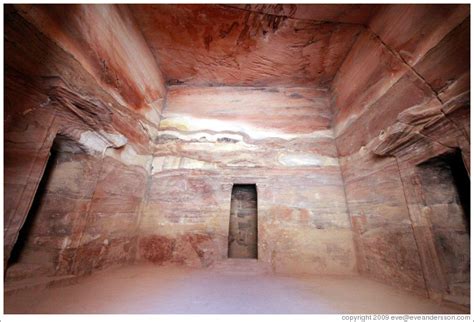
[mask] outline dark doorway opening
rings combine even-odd
[[[418,166],[418,172],[424,189],[425,201],[428,206],[435,204],[444,203],[448,204],[459,205],[461,215],[465,225],[467,234],[470,234],[470,178],[467,172],[460,149],[455,151],[457,152],[438,156],[423,163]]]
[[[257,195],[256,184],[235,184],[232,189],[230,218],[229,225],[228,254],[228,258],[258,258],[258,226]]]
[[[467,172],[463,159],[461,151],[457,149],[457,152],[451,155],[451,156],[448,160],[452,173],[456,189],[458,193],[461,205],[463,209],[467,230],[467,231],[470,236],[470,178]]]
[[[431,224],[431,229],[440,263],[449,286],[449,292],[454,296],[465,296],[465,290],[469,290],[470,277],[470,179],[464,164],[461,151],[438,156],[418,165],[417,174],[421,185],[424,204],[429,210],[427,215]]]
[[[90,194],[89,189],[84,192],[84,188],[88,189],[90,170],[94,167],[92,162],[84,153],[84,148],[77,142],[63,135],[57,134],[52,144],[47,162],[24,223],[18,233],[18,237],[7,264],[5,280],[11,282],[32,278],[47,277],[63,274],[69,267],[68,260],[62,261],[60,257],[64,251],[68,256],[73,251],[64,247],[69,241],[77,213],[71,211],[79,199],[81,203],[86,202],[85,196]]]

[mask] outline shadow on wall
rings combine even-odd
[[[50,178],[51,173],[57,161],[57,152],[52,149],[47,164],[40,182],[37,189],[31,206],[25,221],[19,233],[17,241],[14,246],[9,259],[7,267],[7,271],[12,266],[16,264],[28,262],[30,256],[28,256],[27,244],[34,244],[32,234],[33,226],[38,225],[37,216],[44,201],[44,198],[47,192],[47,188]],[[51,265],[50,259],[38,253],[39,256],[35,256],[36,259],[46,265]]]
[[[17,240],[13,247],[6,269],[6,280],[13,280],[65,274],[70,270],[61,271],[61,254],[65,251],[69,251],[69,243],[73,238],[74,225],[76,224],[77,213],[87,194],[83,191],[76,191],[88,182],[88,163],[83,150],[79,144],[61,135],[57,135],[54,139],[44,171],[25,220],[19,232]]]

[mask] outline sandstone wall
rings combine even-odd
[[[466,174],[456,172],[463,169],[459,156],[453,155],[444,155],[421,164],[416,168],[422,197],[426,206],[421,209],[431,223],[433,239],[440,263],[452,300],[459,300],[463,295],[469,297],[470,273],[470,221],[469,202],[466,203],[463,197],[468,199],[470,179],[461,177]],[[465,180],[464,185],[459,181]]]
[[[22,247],[18,249],[19,244],[15,246],[17,257],[7,272],[7,278],[15,278],[45,275],[67,274],[71,272],[77,246],[82,232],[81,227],[90,205],[96,184],[96,179],[101,166],[101,160],[87,154],[56,151],[51,154],[39,188],[36,193],[34,202],[28,214],[25,224],[22,228],[18,242]]]
[[[5,6],[5,153],[4,262],[8,260],[19,231],[26,219],[27,214],[46,165],[53,142],[58,135],[74,143],[82,153],[99,160],[106,157],[103,170],[101,162],[94,162],[94,169],[83,176],[84,182],[99,180],[90,205],[77,208],[74,203],[61,209],[50,202],[64,196],[60,193],[71,194],[65,190],[51,190],[45,202],[45,216],[51,219],[37,229],[52,227],[55,216],[73,219],[78,225],[68,238],[68,242],[61,246],[64,251],[58,262],[64,261],[65,268],[59,271],[88,271],[90,267],[101,266],[96,261],[105,263],[122,262],[134,257],[132,243],[136,226],[131,214],[136,214],[136,204],[140,204],[143,190],[140,184],[129,194],[129,181],[135,183],[136,177],[144,183],[146,176],[146,158],[152,154],[151,145],[158,125],[150,120],[147,114],[137,110],[128,102],[119,98],[102,82],[97,80],[107,76],[107,70],[88,71],[86,62],[77,57],[72,47],[58,45],[59,40],[49,38],[57,36],[48,29],[40,30],[21,16],[13,6]],[[87,254],[101,255],[92,259],[93,263],[76,263],[76,254],[76,248]],[[118,217],[133,223],[126,232],[115,226]],[[121,56],[122,47],[115,45],[113,57]],[[117,173],[106,179],[99,177],[113,171]],[[59,184],[67,184],[69,178],[63,174],[64,182]],[[110,192],[109,198],[105,198],[104,192]],[[61,35],[60,39],[65,40],[69,36]],[[63,170],[58,164],[58,174]],[[123,22],[113,19],[117,25]],[[125,251],[117,255],[119,248]],[[101,7],[92,6],[88,10]],[[54,9],[53,5],[44,8]],[[51,231],[42,236],[55,233]]]
[[[431,230],[433,224],[420,212],[423,207],[428,206],[420,196],[418,180],[415,174],[418,164],[444,153],[452,153],[460,148],[468,172],[470,151],[469,122],[469,50],[469,7],[461,5],[443,6],[410,6],[384,5],[371,20],[366,31],[359,36],[338,72],[332,85],[332,107],[335,113],[333,123],[349,211],[355,233],[359,270],[362,274],[436,298],[443,298],[464,305],[466,300],[458,298],[453,300],[450,296],[457,292],[446,285],[446,273],[442,269]]]
[[[199,266],[207,266],[218,260],[227,258],[227,250],[232,184],[257,184],[258,202],[258,259],[272,266],[276,272],[334,273],[354,273],[355,258],[352,233],[347,215],[343,186],[336,150],[330,125],[331,118],[326,91],[304,88],[269,88],[221,87],[207,88],[176,86],[170,87],[153,161],[149,189],[140,222],[139,258],[154,262],[176,262]]]
[[[134,165],[128,165],[107,155],[102,161],[102,166],[98,175],[97,182],[91,202],[89,211],[86,216],[81,238],[79,242],[74,269],[75,273],[87,272],[114,264],[130,263],[134,261],[136,249],[137,235],[137,222],[139,212],[146,188],[147,176],[146,170],[142,167]]]
[[[126,6],[122,5],[95,4],[91,5],[26,5],[15,5],[20,15],[53,41],[58,46],[71,55],[93,77],[95,81],[119,103],[143,115],[149,121],[158,123],[162,107],[163,99],[166,91],[162,74],[144,38],[133,17]]]

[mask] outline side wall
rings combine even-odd
[[[123,92],[118,93],[106,81],[110,68],[89,70],[92,58],[84,58],[86,53],[98,59],[94,52],[86,49],[77,49],[76,45],[82,41],[73,37],[85,37],[90,45],[101,38],[100,31],[110,40],[110,30],[94,29],[94,34],[85,36],[78,21],[69,21],[72,25],[67,31],[76,30],[71,34],[56,34],[50,27],[61,22],[54,19],[53,13],[61,9],[54,6],[40,6],[41,15],[51,13],[52,17],[48,22],[37,20],[39,12],[22,7],[21,15],[14,6],[5,5],[5,153],[4,260],[6,264],[27,215],[38,185],[42,177],[54,139],[58,134],[74,142],[94,160],[94,169],[84,175],[84,182],[96,182],[90,201],[78,208],[58,207],[49,202],[63,194],[69,195],[71,187],[63,189],[53,198],[53,190],[47,195],[45,216],[74,216],[74,228],[61,248],[60,267],[56,273],[65,274],[86,272],[96,267],[133,260],[136,241],[136,225],[141,202],[152,152],[151,145],[157,130],[156,117],[149,116],[154,109],[161,112],[161,106],[155,106],[150,100],[160,100],[163,83],[152,83],[157,87],[139,95],[143,99],[135,107]],[[115,28],[127,28],[134,22],[127,18],[126,8],[91,6],[86,8],[74,6],[75,10],[97,17],[101,15],[113,20]],[[127,41],[114,39],[121,44],[113,47],[114,52],[101,57],[102,64],[115,66],[128,56]],[[138,75],[113,69],[118,83],[125,85],[130,77],[137,82],[149,80]],[[143,39],[137,36],[139,41],[133,45],[135,49],[148,49]],[[65,185],[71,178],[63,177],[58,186]],[[150,51],[141,54],[151,60]],[[152,67],[146,71],[155,71],[156,66]],[[30,23],[22,14],[35,23]]]
[[[419,163],[441,154],[461,149],[465,164],[469,172],[470,141],[469,132],[469,12],[469,6],[459,5],[446,6],[420,5],[407,6],[389,5],[382,8],[372,19],[366,32],[360,35],[335,78],[332,89],[332,107],[335,112],[334,127],[349,211],[355,234],[359,268],[361,273],[385,282],[437,298],[446,298],[454,292],[446,283],[445,273],[441,268],[431,232],[431,224],[420,211],[423,205],[414,174],[416,167]],[[457,299],[453,301],[462,304],[465,300]]]
[[[8,266],[7,279],[15,279],[46,275],[67,274],[71,272],[75,253],[82,231],[80,227],[82,226],[90,205],[101,166],[101,159],[82,153],[75,153],[59,151],[54,151],[49,158],[47,166],[39,187],[35,196],[35,200],[28,214],[25,224],[20,233],[21,240],[15,246],[17,258]]]
[[[204,88],[177,86],[170,88],[154,156],[148,194],[140,221],[139,258],[157,263],[174,262],[197,266],[209,266],[215,261],[227,258],[228,236],[232,185],[236,183],[256,184],[258,192],[258,248],[259,260],[272,266],[276,272],[348,274],[355,272],[355,258],[352,233],[347,213],[342,179],[335,146],[330,126],[331,114],[329,110],[327,93],[321,90],[300,88],[240,88],[224,87]]]
[[[114,264],[131,263],[135,260],[137,237],[137,221],[146,188],[147,172],[143,166],[128,164],[119,159],[106,155],[102,161],[102,165],[97,178],[97,182],[91,202],[89,211],[85,214],[83,226],[75,255],[76,260],[74,261],[73,272],[78,273],[90,272],[95,269],[99,269]]]
[[[126,5],[95,4],[91,5],[34,5],[20,4],[15,6],[18,10],[19,14],[80,63],[85,70],[93,77],[95,82],[121,104],[136,111],[149,121],[159,123],[163,100],[166,91],[163,77],[149,48],[140,30]]]

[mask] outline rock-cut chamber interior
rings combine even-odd
[[[470,6],[466,4],[278,4],[80,4],[70,5],[10,4],[4,6],[4,290],[6,313],[468,313],[470,309]]]

